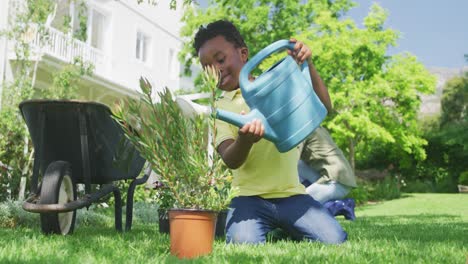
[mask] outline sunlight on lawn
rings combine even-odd
[[[356,208],[356,213],[357,217],[376,216],[385,216],[389,215],[393,216],[400,215],[419,215],[423,214],[440,215],[447,215],[460,217],[464,221],[468,221],[468,194],[411,194],[403,194],[402,198],[394,200],[381,202],[374,205],[367,205]]]
[[[454,194],[407,194],[404,198],[358,207],[356,213],[357,217],[356,221],[346,221],[341,215],[338,219],[349,236],[349,240],[342,245],[326,245],[321,243],[295,242],[283,238],[272,240],[263,245],[226,245],[224,238],[215,240],[213,252],[209,255],[192,261],[198,263],[358,263],[463,263],[467,262],[468,244],[468,195]],[[158,233],[158,225],[153,222],[145,222],[136,218],[131,232],[117,233],[111,223],[89,224],[82,222],[71,236],[46,236],[41,233],[39,227],[0,228],[0,263],[76,263],[176,263],[181,262],[169,253],[169,235]]]

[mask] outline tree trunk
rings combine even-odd
[[[23,201],[25,197],[26,181],[27,180],[25,176],[22,176],[21,178],[20,185],[19,189],[18,198],[19,201]]]

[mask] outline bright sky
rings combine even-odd
[[[468,65],[464,58],[464,54],[468,54],[468,0],[353,0],[360,5],[351,10],[348,14],[355,20],[358,25],[362,25],[363,18],[367,15],[370,7],[373,2],[377,3],[389,12],[386,25],[388,27],[400,31],[401,35],[397,42],[398,46],[390,50],[390,54],[407,51],[414,55],[427,67],[437,67],[460,68]]]

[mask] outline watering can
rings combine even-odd
[[[268,46],[257,54],[242,67],[239,77],[240,86],[243,97],[250,108],[250,113],[243,115],[233,113],[220,109],[216,109],[216,118],[240,127],[254,119],[260,119],[265,127],[264,137],[274,143],[280,152],[286,152],[299,144],[317,128],[326,116],[327,110],[313,90],[307,61],[300,66],[290,55],[285,57],[259,76],[253,81],[249,81],[249,75],[262,61],[275,52],[286,48],[293,50],[295,44],[285,40],[280,40]]]

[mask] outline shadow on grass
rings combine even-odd
[[[350,240],[359,235],[359,239],[376,240],[380,240],[384,239],[391,240],[408,240],[420,242],[452,242],[464,245],[468,245],[468,223],[461,220],[460,217],[446,214],[444,215],[420,214],[422,215],[407,215],[385,216],[366,216],[358,219],[354,222],[350,223],[346,223],[343,225],[350,235]]]

